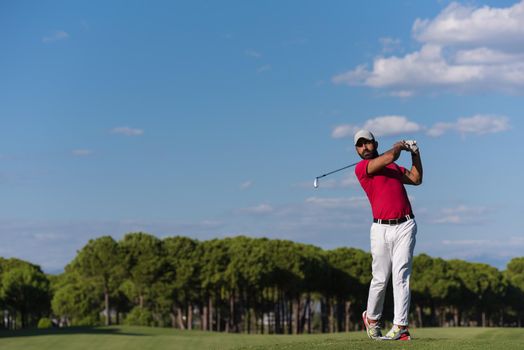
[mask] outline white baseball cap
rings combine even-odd
[[[354,138],[354,145],[356,146],[357,143],[360,138],[363,138],[370,141],[375,141],[374,135],[369,131],[368,130],[364,130],[362,129],[355,133]]]

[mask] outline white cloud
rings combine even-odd
[[[120,239],[126,232],[147,232],[160,238],[168,236],[182,235],[202,239],[211,239],[221,235],[225,226],[223,222],[211,219],[192,222],[164,221],[145,221],[133,220],[111,221],[79,221],[75,220],[47,221],[27,219],[5,220],[0,220],[0,235],[3,239],[3,243],[0,247],[0,256],[7,258],[16,257],[41,265],[44,270],[49,273],[58,273],[62,271],[65,265],[73,259],[77,251],[83,247],[90,239],[105,235],[110,235],[116,239]]]
[[[409,90],[401,90],[397,91],[393,91],[389,94],[392,96],[403,98],[407,98],[413,96],[414,94],[414,92]]]
[[[429,136],[434,137],[439,137],[449,131],[454,131],[462,135],[471,134],[479,135],[502,132],[510,129],[509,119],[504,116],[478,114],[470,117],[460,117],[454,122],[438,122],[429,127],[424,126],[410,120],[404,116],[383,116],[370,119],[365,122],[361,125],[347,124],[336,126],[331,133],[331,138],[339,138],[352,137],[358,130],[363,129],[369,130],[377,137],[383,136],[400,135],[424,132]]]
[[[350,174],[352,175],[347,176],[341,180],[340,181],[340,187],[344,188],[349,187],[354,187],[360,184],[354,173]]]
[[[308,204],[324,208],[328,208],[332,209],[337,208],[337,209],[356,208],[361,208],[361,209],[369,207],[368,199],[364,196],[359,196],[357,197],[340,197],[336,198],[320,197],[310,197],[305,200],[305,203]]]
[[[92,154],[93,152],[91,150],[85,149],[76,149],[72,151],[72,154],[75,156],[81,157],[84,156],[88,156]]]
[[[391,90],[393,96],[408,97],[416,91],[434,88],[445,88],[453,91],[464,92],[490,89],[506,92],[521,93],[524,81],[524,0],[508,8],[491,8],[486,6],[479,8],[452,3],[432,20],[417,19],[413,26],[413,35],[422,45],[420,49],[402,56],[376,57],[371,68],[366,65],[360,65],[349,71],[334,76],[331,82],[338,84],[359,85],[377,88],[386,88]]]
[[[449,245],[464,245],[468,246],[475,245],[477,246],[482,245],[490,244],[494,241],[492,241],[484,239],[482,240],[444,240],[443,239],[442,244]]]
[[[497,267],[500,269],[504,269],[509,260],[514,257],[521,256],[524,249],[524,237],[509,234],[503,239],[484,238],[474,239],[447,239],[440,241],[441,247],[437,242],[433,243],[435,253],[446,259],[462,259],[472,261],[479,261],[488,263]]]
[[[68,39],[70,36],[67,32],[60,30],[56,31],[55,31],[49,35],[42,38],[42,42],[45,43],[49,43],[57,41],[62,40]]]
[[[335,179],[331,178],[333,179],[318,179],[317,182],[317,186],[320,186],[320,188],[324,189],[332,189],[339,188],[339,182]],[[311,182],[307,182],[307,186],[304,182],[305,187],[309,188],[313,185]]]
[[[415,122],[409,121],[406,117],[402,116],[397,116],[394,115],[390,116],[383,116],[368,120],[364,125],[363,128],[368,130],[372,130],[376,136],[393,135],[401,134],[406,133],[412,133],[417,132],[421,130],[421,126]]]
[[[349,171],[349,174],[339,179],[335,178],[324,178],[318,179],[318,184],[320,189],[334,189],[341,188],[358,187],[359,183],[353,171]],[[313,189],[313,181],[305,181],[295,185],[302,188]]]
[[[380,42],[382,46],[382,50],[384,53],[389,52],[395,51],[399,49],[400,49],[401,40],[397,38],[385,37],[379,39]]]
[[[252,187],[253,183],[253,181],[251,180],[247,180],[249,181],[246,181],[241,184],[240,185],[240,189],[244,190]]]
[[[524,43],[524,0],[507,8],[493,8],[486,6],[479,8],[453,3],[446,7],[434,20],[422,19],[417,19],[413,26],[413,34],[416,39],[422,42],[430,42],[444,45],[477,46],[487,45],[502,46],[516,46]]]
[[[232,224],[230,232],[240,231],[251,236],[261,236],[270,238],[287,239],[305,243],[310,243],[324,247],[354,246],[368,249],[369,244],[370,208],[365,199],[334,198],[330,199],[319,197],[311,197],[300,202],[290,203],[274,207],[271,212],[255,215],[237,210],[236,212],[244,215],[236,215],[233,219],[237,221]],[[308,185],[312,188],[312,182]]]
[[[377,88],[390,87],[396,90],[403,91],[408,91],[429,85],[438,86],[446,86],[467,85],[468,83],[475,82],[488,73],[484,67],[476,65],[450,65],[443,56],[442,51],[442,47],[430,44],[425,44],[421,50],[407,55],[401,58],[393,56],[388,58],[379,58],[375,59],[372,70],[368,71],[364,66],[359,66],[354,70],[332,78],[335,83],[345,83],[351,85],[363,85]]]
[[[463,135],[468,134],[472,134],[481,135],[491,133],[496,133],[505,131],[510,129],[509,121],[507,117],[502,116],[480,115],[481,114],[470,117],[463,117],[452,123],[446,123],[440,122],[435,124],[426,131],[429,136],[437,137],[443,135],[446,131],[451,130],[455,131]]]
[[[346,124],[335,127],[332,132],[332,137],[335,138],[352,137],[357,130],[362,129],[370,130],[376,137],[382,136],[395,135],[418,132],[422,130],[422,126],[414,122],[410,121],[404,116],[398,116],[392,115],[390,116],[382,116],[367,120],[362,126]]]
[[[267,204],[262,204],[252,207],[243,208],[238,211],[246,213],[251,214],[267,214],[271,213],[275,210],[274,209],[271,205]]]
[[[338,138],[351,137],[361,128],[355,125],[345,124],[344,125],[340,125],[335,127],[332,132],[331,134],[332,138]]]
[[[139,129],[127,127],[117,127],[113,129],[112,128],[112,133],[125,135],[126,136],[139,136],[143,134],[145,132],[141,129]]]
[[[479,135],[489,133],[495,133],[508,130],[509,126],[507,118],[503,117],[483,115],[476,115],[469,118],[459,118],[457,122],[457,131],[464,133],[474,133]]]
[[[484,47],[479,48],[464,50],[459,50],[455,55],[455,63],[460,64],[495,64],[512,63],[516,63],[524,59],[524,53],[517,54],[504,52]]]
[[[442,209],[438,218],[432,220],[432,223],[437,224],[479,224],[483,223],[487,220],[486,217],[490,211],[487,207],[472,207],[462,205],[452,208],[446,208]]]
[[[362,85],[366,85],[364,83],[371,74],[367,69],[366,65],[358,65],[355,69],[336,75],[331,79],[334,84]]]
[[[426,131],[429,136],[436,137],[442,136],[446,131],[453,129],[455,124],[453,123],[449,123],[439,122],[434,124],[431,128]]]
[[[494,247],[509,246],[516,247],[514,246],[520,247],[524,247],[524,237],[511,236],[504,240],[496,239],[497,240],[489,239],[477,239],[455,240],[443,240],[442,244],[446,245],[463,246],[479,246]],[[514,254],[509,256],[515,256]]]
[[[35,233],[33,236],[36,240],[41,241],[56,241],[64,239],[66,239],[68,238],[64,235],[53,233]]]

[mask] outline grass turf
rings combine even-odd
[[[172,350],[193,349],[242,349],[246,350],[279,349],[292,350],[315,349],[331,350],[348,349],[454,349],[466,350],[489,349],[524,349],[524,329],[480,328],[428,328],[412,330],[413,340],[409,342],[380,342],[369,340],[363,332],[291,336],[285,335],[252,335],[215,333],[195,331],[183,331],[161,328],[125,327],[116,326],[112,327],[79,328],[13,331],[0,331],[0,350],[27,350],[66,349],[85,350],[98,349],[117,350],[152,349],[159,350],[168,349]]]

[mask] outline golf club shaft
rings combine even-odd
[[[357,162],[341,168],[330,172],[317,177],[317,179],[319,179],[321,178],[329,175],[340,171],[356,165],[357,164],[359,163]]]

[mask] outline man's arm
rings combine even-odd
[[[411,153],[412,157],[412,166],[410,170],[405,170],[402,180],[403,184],[414,185],[419,185],[422,183],[423,173],[422,164],[420,155],[420,151],[418,148],[416,151]]]
[[[408,151],[410,148],[401,141],[395,143],[392,148],[381,155],[369,161],[367,167],[367,174],[372,175],[376,173],[386,167],[387,165],[392,163],[398,159],[402,150]]]

